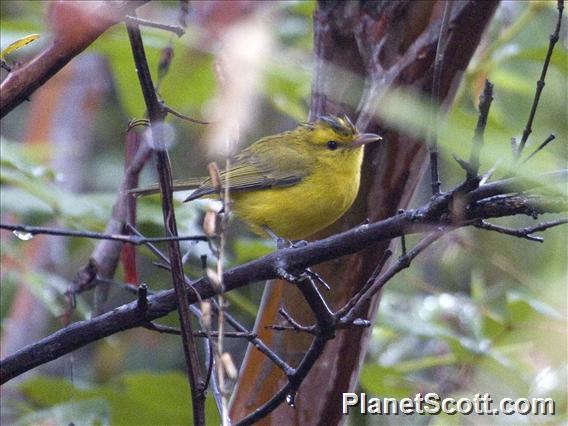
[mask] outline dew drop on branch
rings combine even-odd
[[[31,233],[27,232],[18,230],[14,230],[13,233],[16,237],[23,241],[28,241],[30,240],[35,236]]]
[[[295,393],[293,394],[289,394],[286,396],[286,400],[287,404],[291,407],[295,407],[295,401],[296,395]]]

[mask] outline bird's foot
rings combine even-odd
[[[292,248],[300,248],[306,246],[308,243],[308,241],[304,240],[296,240],[298,241],[290,242],[289,240],[289,247]]]
[[[293,242],[289,240],[280,237],[268,226],[264,225],[263,228],[268,235],[276,242],[276,246],[278,250],[288,248],[297,248],[307,246],[308,242],[304,240],[300,240]]]
[[[280,278],[293,284],[297,284],[305,280],[310,278],[309,274],[304,271],[300,273],[293,273],[289,272],[283,267],[277,267],[275,271],[279,278]]]

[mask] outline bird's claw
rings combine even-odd
[[[295,274],[288,272],[285,268],[281,267],[277,267],[276,269],[276,273],[278,277],[293,284],[296,284],[301,282],[307,279],[310,279],[310,276],[304,271],[299,274]]]
[[[308,241],[304,240],[300,240],[293,242],[289,242],[290,246],[288,247],[293,248],[300,248],[305,246],[308,245]]]

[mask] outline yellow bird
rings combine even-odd
[[[221,186],[229,185],[231,210],[245,222],[255,233],[262,235],[271,231],[279,237],[291,240],[304,238],[330,225],[342,216],[353,203],[359,190],[361,165],[363,160],[365,144],[381,140],[380,136],[370,133],[359,133],[347,116],[340,117],[327,115],[312,123],[303,123],[293,130],[263,138],[243,150],[231,159],[229,169],[220,172]],[[174,181],[174,190],[196,189],[185,201],[214,196],[218,193],[210,177]],[[159,188],[155,185],[147,188],[136,189],[131,192],[141,195],[159,192]]]

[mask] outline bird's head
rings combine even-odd
[[[382,139],[379,135],[371,133],[360,133],[356,128],[349,118],[345,114],[341,117],[332,115],[325,115],[312,123],[305,123],[302,126],[308,134],[306,140],[319,159],[328,162],[336,162],[340,157],[343,161],[347,161],[351,158],[360,157],[362,160],[362,146]]]

